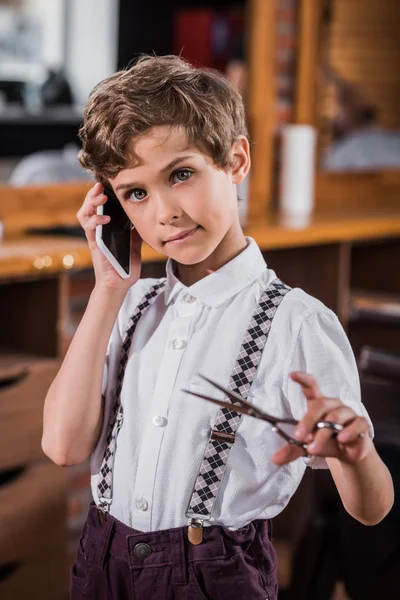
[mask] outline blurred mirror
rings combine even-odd
[[[319,74],[319,165],[321,169],[332,171],[346,171],[400,168],[400,2],[390,0],[325,0],[325,6],[321,39],[321,60]]]
[[[245,87],[244,31],[246,0],[172,0],[168,3],[158,0],[139,6],[130,0],[16,0],[0,0],[0,182],[16,186],[50,183],[89,178],[77,162],[79,143],[77,133],[88,94],[95,84],[119,68],[124,67],[141,52],[179,54],[195,63],[216,68],[228,73],[243,92]]]
[[[88,174],[83,171],[77,161],[79,142],[77,135],[82,116],[82,110],[91,89],[99,81],[113,72],[117,68],[119,0],[12,0],[0,0],[0,182],[18,186],[88,179]]]

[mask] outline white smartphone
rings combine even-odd
[[[108,189],[104,188],[104,193],[107,197],[107,201],[102,205],[97,208],[97,214],[110,216],[110,221],[103,225],[96,226],[96,239],[97,245],[121,277],[125,279],[130,276],[131,242],[131,230],[133,226],[123,209],[118,199],[113,192]]]

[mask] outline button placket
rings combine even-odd
[[[193,304],[197,301],[196,298],[188,293],[186,293],[183,297],[183,301],[189,304]]]
[[[175,338],[170,342],[170,346],[175,350],[183,350],[186,346],[187,344],[185,340],[179,338]]]
[[[195,313],[198,307],[196,298],[187,293],[181,296],[176,304],[176,313],[179,318],[192,317]]]
[[[167,420],[165,417],[159,416],[154,416],[152,419],[152,424],[156,427],[165,427],[167,424]]]
[[[145,499],[148,504],[148,510],[137,509],[135,516],[135,527],[139,529],[151,529],[152,513],[154,509],[153,502],[159,454],[167,420],[163,415],[168,415],[168,407],[181,361],[184,353],[184,349],[189,332],[191,318],[179,318],[175,312],[175,317],[171,323],[168,334],[168,341],[159,368],[154,390],[149,409],[149,418],[143,434],[135,481],[135,497]],[[177,345],[181,348],[174,349],[171,345],[172,340],[179,340],[185,343]]]
[[[144,512],[148,510],[148,503],[146,499],[142,497],[141,498],[137,498],[135,504],[137,509]]]

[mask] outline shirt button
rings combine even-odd
[[[185,294],[185,296],[183,298],[184,302],[189,303],[187,304],[192,304],[196,302],[196,298],[192,296],[189,294]]]
[[[154,416],[152,420],[153,425],[156,427],[165,427],[167,424],[167,419],[161,416]]]
[[[184,349],[186,346],[186,341],[185,341],[181,339],[177,338],[171,341],[171,346],[172,348],[177,350]]]
[[[138,498],[136,501],[136,508],[139,510],[143,511],[147,511],[148,507],[148,502],[143,498]]]

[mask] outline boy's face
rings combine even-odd
[[[218,170],[212,159],[193,146],[188,146],[186,135],[181,129],[164,126],[155,128],[135,142],[134,150],[139,162],[119,172],[110,182],[122,205],[143,240],[154,249],[184,265],[193,265],[202,262],[215,252],[224,240],[234,245],[239,235],[243,236],[239,225],[236,186],[247,174],[249,167],[248,141],[244,138],[237,141],[232,148],[233,168],[228,171]]]

